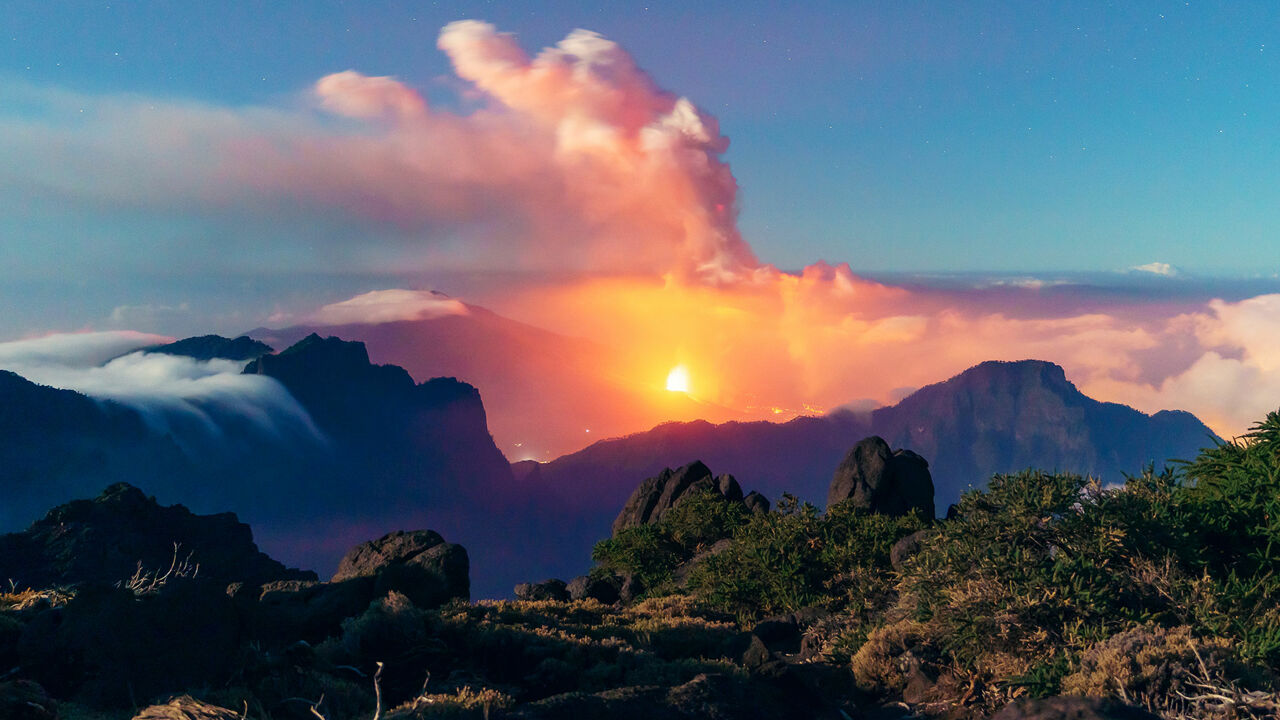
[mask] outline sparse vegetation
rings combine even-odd
[[[686,498],[656,523],[627,529],[595,546],[596,573],[632,575],[647,587],[646,597],[630,605],[607,606],[595,601],[454,601],[436,609],[420,608],[399,592],[386,593],[316,646],[266,647],[247,642],[235,672],[219,687],[191,689],[194,696],[262,718],[289,715],[290,704],[318,702],[329,719],[366,716],[385,697],[386,718],[483,718],[559,697],[577,697],[629,688],[711,687],[709,676],[747,684],[758,681],[745,631],[762,618],[814,608],[804,620],[806,659],[834,665],[864,693],[909,705],[924,716],[984,718],[1013,699],[1063,694],[1113,698],[1176,720],[1253,719],[1280,717],[1280,414],[1271,414],[1241,439],[1211,447],[1173,471],[1144,470],[1111,488],[1082,476],[1031,470],[993,477],[986,488],[965,493],[948,520],[877,515],[841,503],[823,512],[786,496],[773,512],[754,515],[712,493]],[[28,622],[73,599],[73,591],[10,589],[0,595],[0,656],[13,651]],[[168,572],[138,572],[127,603],[155,602],[167,579],[188,573],[176,549]],[[894,555],[894,544],[910,535],[913,552]],[[381,686],[369,683],[378,662],[386,663]]]

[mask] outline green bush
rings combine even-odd
[[[715,492],[693,494],[669,510],[660,522],[627,528],[614,537],[598,542],[593,550],[593,559],[604,569],[623,575],[633,575],[639,580],[651,596],[675,590],[672,584],[675,569],[718,541],[729,537],[746,522],[749,513],[741,503],[729,502]]]
[[[774,512],[753,517],[735,531],[732,545],[696,566],[690,573],[690,588],[711,606],[747,620],[816,605],[838,608],[850,606],[867,613],[883,604],[893,584],[888,553],[897,540],[926,526],[924,520],[915,515],[898,518],[858,511],[848,503],[836,504],[824,517],[812,506],[785,495]]]

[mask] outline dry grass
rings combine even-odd
[[[514,705],[514,699],[509,695],[493,689],[487,688],[474,689],[469,686],[463,686],[455,692],[440,694],[424,693],[413,700],[394,709],[386,716],[386,720],[432,720],[450,718],[490,718],[490,712],[507,710]]]
[[[1174,628],[1138,628],[1118,634],[1092,647],[1082,655],[1077,671],[1063,679],[1064,692],[1092,696],[1111,696],[1143,706],[1165,717],[1177,719],[1238,718],[1280,718],[1280,700],[1275,693],[1243,690],[1238,683],[1250,671],[1236,660],[1232,642],[1224,638],[1196,638],[1188,626]]]

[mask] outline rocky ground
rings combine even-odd
[[[397,532],[352,548],[327,582],[275,563],[256,549],[247,528],[230,515],[202,516],[159,504],[128,485],[115,485],[98,497],[56,508],[27,532],[0,538],[0,575],[14,578],[0,595],[0,717],[4,720],[102,719],[232,720],[480,718],[650,720],[805,718],[840,720],[941,717],[969,720],[992,715],[958,703],[946,708],[928,704],[938,683],[957,681],[922,673],[910,652],[888,656],[906,685],[893,692],[867,685],[838,649],[842,620],[818,605],[759,619],[718,611],[682,590],[686,575],[673,572],[666,592],[648,594],[637,578],[597,570],[580,578],[523,584],[514,601],[470,600],[468,552],[429,530]],[[831,489],[835,499],[904,512],[934,500],[926,462],[913,454],[893,451],[877,437],[856,446],[837,473]],[[692,497],[711,498],[747,518],[770,514],[769,502],[697,462],[643,482],[620,513],[614,534],[661,521]],[[1083,697],[1020,698],[993,713],[998,720],[1148,719],[1156,716],[1117,701]],[[917,549],[922,536],[913,533],[893,547],[895,568]],[[697,548],[688,566],[719,552],[714,546]]]

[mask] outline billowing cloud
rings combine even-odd
[[[1232,303],[1214,299],[1205,311],[1179,318],[1178,326],[1191,329],[1203,350],[1191,366],[1152,385],[1106,387],[1105,393],[1139,406],[1159,405],[1192,410],[1219,433],[1227,436],[1238,435],[1267,414],[1280,408],[1280,295],[1270,294]]]
[[[317,82],[314,89],[322,107],[337,114],[358,118],[373,119],[377,118],[402,121],[423,117],[426,113],[426,104],[420,94],[391,77],[372,77],[350,70],[329,75]]]
[[[460,301],[433,291],[419,291],[399,289],[366,292],[341,302],[325,305],[303,321],[309,324],[323,325],[372,324],[401,321],[425,320],[454,315],[466,315],[469,309]]]

